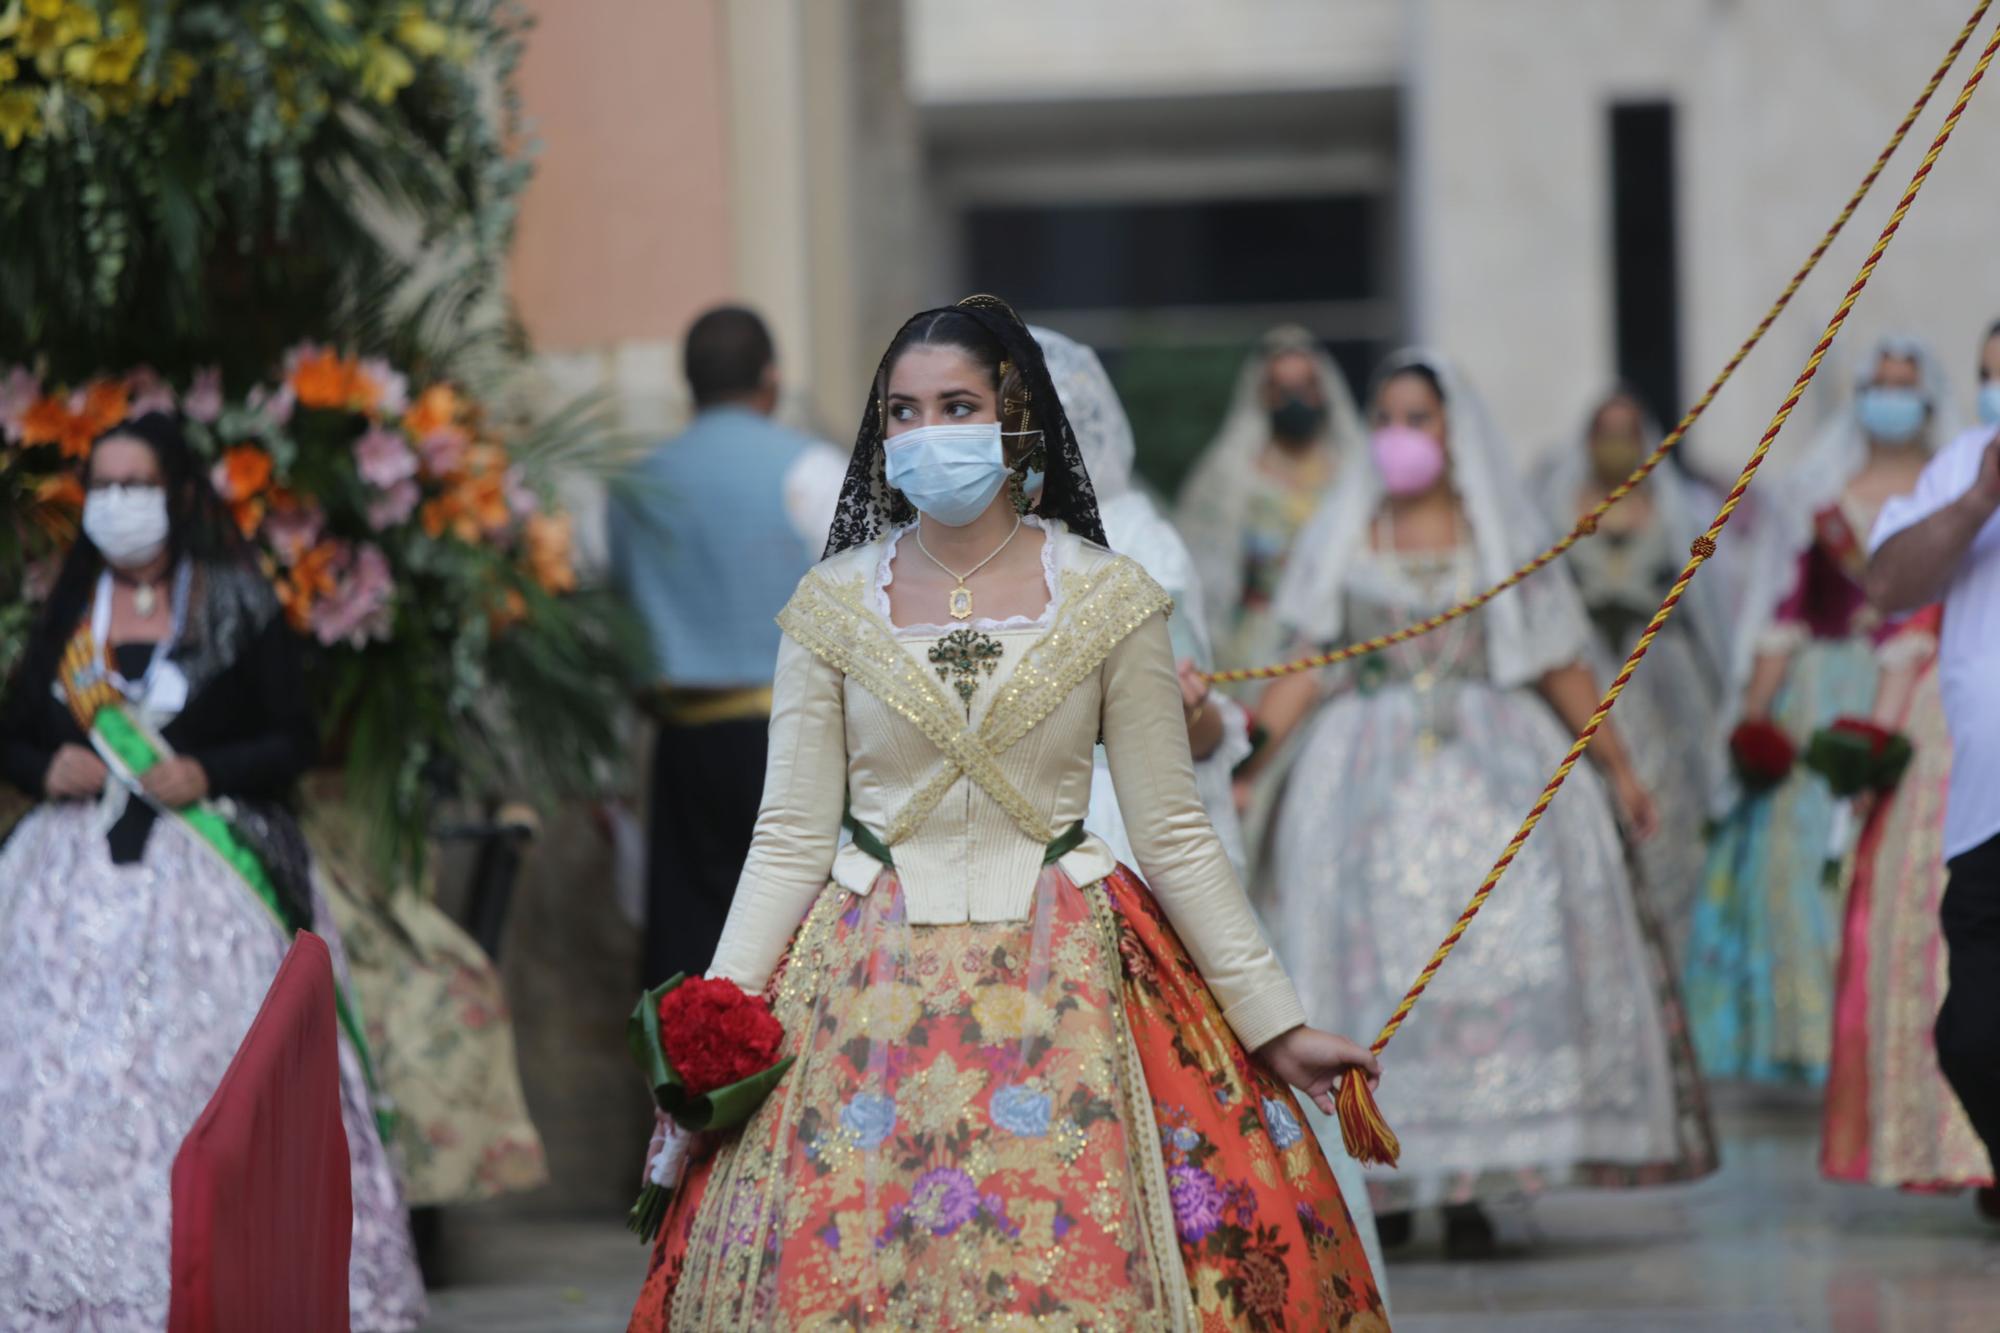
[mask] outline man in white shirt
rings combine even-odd
[[[1961,434],[1939,451],[1922,473],[1913,493],[1886,502],[1872,535],[1867,587],[1871,602],[1889,613],[1912,610],[1943,599],[1944,608],[1937,670],[1953,752],[1943,851],[1950,873],[1940,915],[1949,955],[1949,988],[1935,1027],[1939,1064],[1992,1156],[2000,1162],[2000,516],[2000,432],[1988,425]],[[2000,1195],[1986,1189],[1980,1203],[1989,1217],[2000,1221]]]

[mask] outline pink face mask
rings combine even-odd
[[[1391,425],[1376,430],[1370,440],[1370,451],[1385,487],[1392,496],[1407,496],[1420,494],[1435,485],[1445,472],[1446,456],[1443,446],[1429,434],[1413,428]]]

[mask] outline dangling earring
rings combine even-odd
[[[1033,502],[1027,491],[1025,483],[1025,470],[1018,468],[1010,473],[1009,490],[1015,512],[1022,517],[1028,515],[1032,511]]]

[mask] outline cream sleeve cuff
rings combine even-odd
[[[1225,1009],[1224,1016],[1246,1048],[1253,1051],[1279,1035],[1308,1022],[1293,983],[1287,980],[1250,995]]]

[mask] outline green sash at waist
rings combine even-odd
[[[885,867],[894,868],[895,863],[890,848],[849,813],[843,814],[843,825],[850,834],[855,846]],[[1046,844],[1042,864],[1046,867],[1055,863],[1082,843],[1087,835],[1083,823],[1079,820]]]

